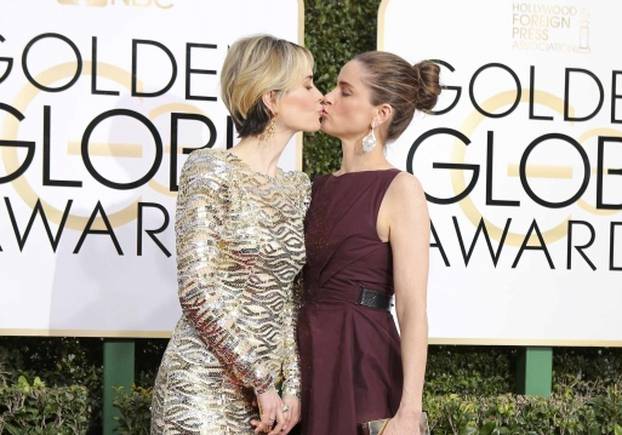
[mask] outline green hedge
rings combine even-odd
[[[315,63],[315,81],[319,89],[325,93],[334,87],[340,68],[357,53],[376,49],[377,10],[380,2],[376,0],[363,0],[359,1],[337,0],[322,1],[318,0],[305,0],[305,45],[314,53]],[[303,160],[304,170],[311,176],[331,172],[340,167],[341,150],[339,141],[322,133],[305,134]]]
[[[425,394],[424,405],[429,417],[431,431],[435,434],[476,434],[480,435],[499,434],[607,434],[622,435],[622,383],[612,385],[595,394],[575,395],[568,391],[554,394],[547,398],[507,394],[492,396],[478,396],[453,394],[441,395]],[[134,387],[121,393],[115,404],[122,412],[119,424],[121,434],[148,434],[150,417],[149,406],[151,395],[151,388]]]
[[[545,399],[508,394],[514,390],[514,374],[517,349],[509,347],[430,346],[426,378],[425,403],[435,433],[485,434],[490,433],[615,433],[622,425],[622,349],[554,349],[553,396]],[[22,406],[0,407],[0,422],[20,428],[20,433],[72,433],[84,433],[89,425],[88,433],[100,433],[100,427],[95,423],[101,410],[91,410],[92,406],[101,407],[101,354],[95,350],[102,348],[100,340],[1,338],[0,343],[0,404],[22,403]],[[119,424],[121,434],[148,434],[150,396],[155,374],[167,340],[136,340],[137,387],[122,391],[114,405],[122,412]],[[42,381],[24,382],[37,370]],[[23,402],[15,401],[15,397],[26,398]],[[55,418],[59,411],[63,421]],[[46,422],[47,429],[42,429],[42,421]],[[80,387],[70,385],[81,382]]]
[[[0,434],[4,434],[2,427],[6,423],[5,431],[11,433],[8,427],[20,428],[18,433],[101,433],[102,361],[102,339],[11,337],[1,337],[0,345]],[[59,413],[59,420],[51,423],[46,423],[48,429],[43,430],[41,424],[53,413]],[[21,403],[21,408],[14,406]],[[80,430],[74,431],[78,426]]]
[[[603,393],[595,396],[553,395],[547,398],[506,394],[498,396],[488,397],[461,396],[454,394],[442,396],[427,396],[424,403],[430,417],[430,428],[432,433],[447,434],[476,434],[480,435],[499,434],[607,434],[622,435],[622,384],[610,387]]]
[[[52,435],[63,434],[71,435],[85,433],[89,426],[90,407],[88,390],[85,386],[47,387],[38,376],[31,383],[25,376],[20,376],[15,384],[8,384],[4,379],[0,385],[0,434],[7,433],[12,435],[35,434],[48,434]]]
[[[134,385],[131,389],[117,388],[117,396],[114,402],[114,406],[119,410],[121,416],[117,419],[118,425],[117,431],[121,435],[149,435],[150,431],[150,408],[152,392],[152,387],[142,387]]]
[[[574,349],[562,348],[554,350],[553,396],[545,398],[509,394],[514,388],[514,374],[517,349],[509,347],[485,347],[431,346],[429,352],[424,403],[430,418],[431,430],[436,434],[605,434],[622,435],[622,349]],[[129,390],[123,390],[115,404],[121,412],[120,426],[122,434],[147,433],[149,422],[149,408],[154,371],[141,371],[141,385]],[[142,360],[156,360],[163,348],[152,343],[141,348]]]

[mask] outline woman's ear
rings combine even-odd
[[[262,101],[265,106],[266,106],[273,116],[277,114],[276,105],[277,107],[276,95],[275,91],[269,91],[262,95]]]
[[[393,113],[393,109],[391,105],[385,103],[377,107],[376,112],[376,116],[374,117],[376,127],[380,126],[384,124],[391,119]]]

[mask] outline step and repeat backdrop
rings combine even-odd
[[[433,115],[417,114],[407,132],[386,150],[392,163],[417,175],[426,191],[432,221],[428,309],[431,343],[587,345],[622,345],[622,111],[622,63],[615,41],[621,40],[622,32],[616,20],[622,13],[622,5],[616,2],[512,0],[433,1],[383,0],[379,12],[378,49],[394,52],[413,63],[430,58],[440,65],[443,93]]]
[[[431,343],[481,344],[622,345],[622,115],[622,64],[614,46],[622,33],[615,20],[622,12],[622,4],[584,1],[438,1],[384,0],[379,8],[378,49],[395,52],[413,63],[429,58],[439,63],[444,90],[434,114],[418,114],[405,134],[387,148],[388,158],[397,166],[417,174],[426,190],[432,222],[428,312]],[[240,36],[265,32],[297,42],[303,42],[302,2],[288,0],[201,2],[178,0],[123,1],[103,0],[31,0],[14,3],[0,15],[0,334],[167,337],[180,313],[177,301],[173,221],[179,172],[190,150],[206,146],[225,147],[235,143],[235,133],[218,93],[219,73],[228,45]],[[289,146],[280,165],[289,170],[300,166],[300,137]]]
[[[219,75],[228,46],[239,37],[264,32],[302,44],[303,31],[303,2],[282,0],[207,2],[180,0],[26,0],[4,7],[0,16],[0,335],[168,336],[180,314],[177,294],[173,219],[179,171],[193,148],[231,146],[237,139],[219,95]],[[301,167],[301,138],[297,137],[289,145],[280,164],[285,170]]]

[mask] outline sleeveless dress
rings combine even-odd
[[[311,203],[305,222],[305,241],[307,252],[307,262],[303,270],[303,304],[299,313],[297,333],[300,354],[302,381],[301,435],[358,435],[360,424],[370,420],[392,417],[398,409],[401,397],[403,377],[399,336],[391,313],[386,309],[372,308],[358,304],[362,287],[393,296],[392,252],[390,243],[379,240],[376,225],[379,208],[389,186],[400,171],[395,169],[346,173],[340,176],[324,175],[313,182]]]
[[[199,149],[190,154],[181,173],[176,213],[176,236],[178,292],[182,313],[164,354],[153,388],[151,434],[179,434],[224,435],[255,434],[249,420],[259,417],[254,391],[262,392],[273,386],[283,394],[300,396],[300,377],[295,331],[298,302],[294,297],[292,286],[305,261],[303,227],[310,196],[311,185],[307,175],[298,171],[284,172],[279,169],[275,177],[259,175],[238,157],[225,150]]]

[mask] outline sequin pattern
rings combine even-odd
[[[171,337],[156,378],[152,403],[151,434],[253,434],[250,419],[258,417],[258,410],[252,403],[256,391],[262,392],[274,386],[284,394],[300,396],[300,372],[295,337],[295,325],[299,299],[293,285],[305,260],[303,221],[310,199],[310,182],[305,174],[297,171],[285,172],[279,169],[275,178],[255,173],[240,159],[226,150],[201,149],[190,155],[181,172],[175,223],[179,298],[182,308],[182,315]]]

